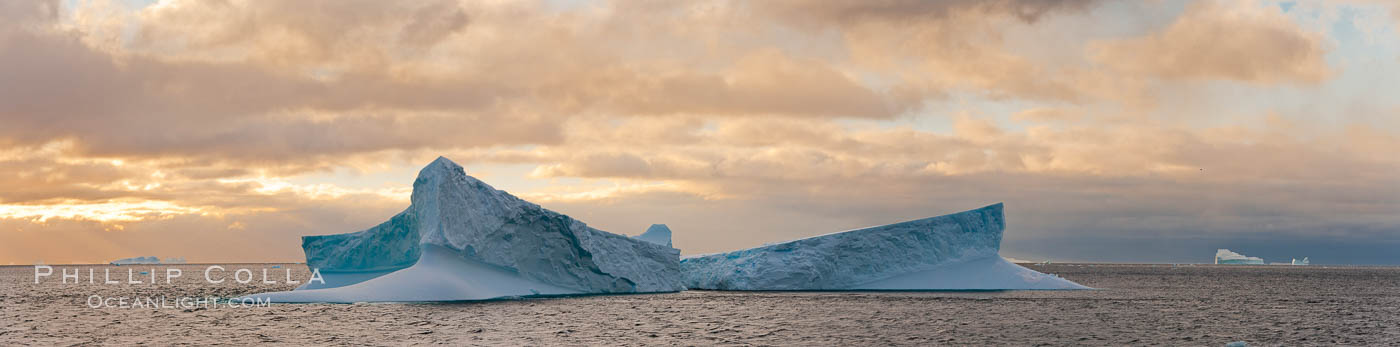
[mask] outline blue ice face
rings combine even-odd
[[[302,237],[302,247],[305,253],[308,267],[319,269],[323,272],[377,272],[397,270],[413,265],[418,259],[420,254],[418,225],[414,209],[410,208],[375,227],[359,232],[343,234],[308,236]]]

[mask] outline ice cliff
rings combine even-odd
[[[669,237],[663,242],[652,242],[596,230],[577,220],[522,200],[465,174],[462,167],[441,156],[420,171],[414,183],[410,207],[380,225],[355,233],[304,237],[302,244],[309,268],[320,270],[326,283],[308,283],[294,291],[259,294],[249,297],[285,302],[453,301],[541,295],[664,292],[683,290],[679,268],[679,250],[669,247]]]
[[[731,252],[683,258],[681,265],[687,287],[694,289],[733,290],[985,290],[1008,289],[1089,289],[1053,275],[1042,274],[1010,262],[997,255],[1005,223],[1002,203],[985,207],[954,214],[824,235]]]
[[[1260,265],[1264,264],[1264,259],[1257,257],[1251,257],[1225,249],[1218,249],[1215,258],[1215,264],[1243,264]]]

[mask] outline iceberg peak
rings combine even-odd
[[[436,192],[441,185],[457,180],[467,183],[473,186],[486,184],[466,174],[463,167],[447,158],[441,156],[420,170],[414,182],[414,196],[428,192]]]
[[[430,169],[441,168],[445,168],[455,170],[462,170],[462,167],[458,164],[444,156],[439,156],[427,165],[422,171],[426,171]]]

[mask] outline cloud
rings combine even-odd
[[[576,133],[557,147],[539,148],[535,174],[543,178],[578,178],[608,182],[589,194],[561,192],[547,204],[609,230],[627,231],[640,221],[616,211],[649,211],[647,223],[664,222],[692,232],[684,244],[688,254],[727,250],[790,238],[930,216],[1004,200],[1015,210],[1009,239],[1102,238],[1138,237],[1172,239],[1210,238],[1222,235],[1273,235],[1281,240],[1332,233],[1339,237],[1383,237],[1399,220],[1387,211],[1400,207],[1399,161],[1384,155],[1400,138],[1362,127],[1305,135],[1294,133],[1299,129],[1318,129],[1316,123],[1286,124],[1277,120],[1203,129],[1125,124],[1034,128],[1022,133],[987,120],[965,116],[947,133],[805,121],[723,119],[686,134],[693,138],[683,142],[629,142],[625,133]]]
[[[1025,110],[1016,113],[1012,118],[1017,121],[1040,122],[1051,122],[1074,121],[1083,117],[1072,111],[1058,108],[1044,107],[1038,107]]]
[[[837,3],[772,3],[753,8],[722,2],[698,4],[651,4],[623,1],[594,4],[575,11],[549,12],[528,3],[461,4],[447,1],[407,4],[377,2],[293,3],[169,1],[134,10],[99,2],[79,4],[70,24],[59,20],[50,1],[11,12],[33,25],[5,29],[0,45],[8,53],[0,73],[9,82],[0,87],[0,115],[11,125],[0,131],[0,141],[30,146],[60,139],[75,139],[77,148],[99,156],[193,156],[217,153],[231,160],[284,161],[376,151],[557,143],[562,135],[555,125],[575,116],[697,116],[891,119],[917,110],[926,98],[944,96],[950,88],[986,88],[1005,94],[1068,97],[1060,82],[1036,82],[1039,67],[998,49],[993,25],[1005,19],[1031,23],[1051,13],[1085,9],[1091,2],[951,2],[934,5],[900,1],[856,6]],[[902,30],[930,43],[907,50],[882,37],[899,37]],[[841,22],[842,36],[823,35],[809,21]],[[885,63],[914,60],[928,62],[910,72]],[[744,23],[768,18],[781,27]],[[804,17],[791,17],[788,8],[803,9]],[[886,22],[910,23],[908,28],[886,26]]]
[[[1003,18],[1031,22],[1055,10],[1087,7],[1084,3],[998,2],[961,2],[932,6],[903,1],[850,9],[864,14],[852,19],[830,18],[849,4],[791,3],[752,9],[723,2],[690,5],[606,2],[568,12],[548,12],[527,3],[465,4],[444,1],[409,4],[376,2],[294,3],[168,1],[137,10],[100,2],[78,4],[70,24],[59,20],[51,1],[10,12],[31,25],[7,28],[0,37],[0,48],[9,53],[0,67],[0,114],[9,126],[0,129],[0,143],[33,147],[55,141],[72,141],[75,153],[99,157],[176,158],[193,165],[215,155],[221,161],[257,165],[299,165],[312,169],[335,165],[336,158],[389,151],[442,150],[557,143],[565,136],[557,125],[578,117],[746,117],[891,119],[918,109],[924,99],[967,84],[950,82],[954,78],[982,79],[972,87],[998,85],[1002,76],[1031,81],[1025,62],[1007,62],[1014,70],[987,78],[988,66],[943,66],[953,61],[1017,60],[975,41],[994,31],[988,25]],[[896,70],[880,71],[856,61],[842,61],[840,50],[816,47],[841,44],[859,53],[872,44],[865,40],[900,28],[865,29],[881,21],[908,21],[906,10],[929,14],[935,21],[920,21],[914,32],[972,26],[936,36],[974,55],[938,56],[924,78]],[[809,20],[847,22],[847,39],[819,35],[802,38],[814,49],[792,48],[792,30],[819,30],[801,25]],[[811,18],[784,18],[782,6],[810,6]],[[745,23],[764,16],[792,26],[786,30]],[[867,60],[873,55],[923,54],[896,50],[860,53]],[[891,77],[911,79],[891,85],[871,81]],[[939,83],[925,78],[959,71]],[[752,37],[748,42],[729,40],[738,36]],[[1060,90],[1052,84],[1036,90]]]
[[[523,108],[499,109],[489,99],[498,97],[464,82],[447,88],[436,82],[421,83],[389,81],[380,76],[344,76],[339,84],[328,84],[303,76],[292,76],[242,63],[170,62],[144,56],[114,57],[88,47],[66,32],[7,32],[0,44],[9,54],[0,69],[0,77],[7,81],[0,89],[0,113],[9,125],[0,130],[7,143],[39,144],[58,139],[78,139],[78,147],[100,156],[206,155],[218,153],[231,158],[275,159],[279,156],[298,157],[397,149],[461,146],[465,147],[511,143],[548,143],[559,136],[551,121]]]
[[[855,2],[837,1],[799,1],[781,0],[754,4],[764,11],[776,16],[787,16],[795,19],[811,21],[815,24],[824,24],[833,22],[846,24],[864,21],[914,23],[969,13],[988,15],[1008,15],[1027,22],[1033,22],[1050,13],[1061,11],[1083,11],[1099,1],[1093,0],[1055,0],[1051,1],[1017,0],[972,1],[960,0],[930,2],[913,0],[882,0]]]
[[[1327,40],[1320,34],[1304,30],[1276,8],[1244,2],[1225,2],[1209,0],[1192,2],[1178,19],[1162,31],[1141,37],[1101,42],[1090,48],[1096,61],[1127,73],[1148,75],[1166,79],[1219,79],[1261,84],[1286,83],[1316,85],[1335,75],[1323,56],[1327,53]]]
[[[58,1],[54,0],[43,0],[39,1],[13,2],[0,3],[0,18],[16,27],[35,26],[42,26],[55,21],[59,17],[60,9]]]
[[[610,96],[618,110],[633,114],[687,114],[734,115],[750,114],[769,115],[808,115],[822,117],[888,118],[909,107],[884,98],[878,93],[855,82],[852,78],[834,70],[823,62],[807,59],[795,59],[775,50],[765,50],[740,58],[730,70],[717,74],[695,74],[687,72],[668,73],[653,80],[641,81],[636,90],[620,89]]]

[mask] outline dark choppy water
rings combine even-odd
[[[649,295],[604,296],[445,304],[299,304],[246,308],[89,308],[85,302],[91,295],[139,297],[228,296],[293,287],[287,284],[207,284],[202,277],[204,266],[188,265],[174,285],[87,284],[85,267],[81,284],[60,284],[57,275],[36,286],[32,267],[0,267],[0,345],[149,344],[230,344],[483,345],[1144,345],[1189,345],[1220,346],[1240,339],[1254,345],[1400,345],[1400,267],[1357,267],[1098,265],[1056,264],[1030,267],[1106,290],[1088,291],[932,292],[689,292]],[[225,265],[259,270],[272,265]],[[295,265],[294,278],[306,278],[305,270]],[[125,266],[116,272],[125,281]],[[278,281],[281,269],[271,269]],[[161,275],[165,266],[154,266]]]

